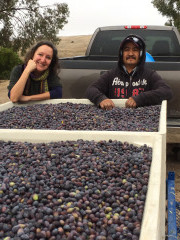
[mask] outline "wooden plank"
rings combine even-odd
[[[163,146],[165,144],[163,136],[159,136],[154,143],[157,145],[153,147],[153,159],[151,167],[150,177],[148,186],[148,190],[146,199],[146,203],[145,207],[141,232],[140,240],[145,240],[143,239],[150,240],[161,240],[165,239],[165,192],[166,182],[165,177],[166,173],[165,168],[166,170],[165,163],[166,165],[165,153],[164,155],[165,150]]]

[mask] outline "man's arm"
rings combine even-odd
[[[95,105],[100,106],[100,103],[104,100],[108,99],[109,97],[109,90],[108,81],[110,77],[109,74],[109,72],[107,72],[104,74],[96,81],[87,88],[85,95],[89,100],[95,104]]]
[[[164,81],[161,77],[156,71],[152,71],[151,75],[149,77],[150,84],[149,85],[149,90],[140,93],[139,95],[132,97],[136,103],[138,108],[140,106],[152,105],[161,104],[161,102],[164,100],[169,100],[172,98],[173,94],[171,89]]]

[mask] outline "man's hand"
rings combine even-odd
[[[131,96],[126,102],[125,105],[127,108],[136,108],[137,105],[135,101]]]
[[[106,99],[100,102],[100,107],[105,110],[110,110],[115,107],[114,102],[110,99]]]

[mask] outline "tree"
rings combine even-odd
[[[0,47],[11,48],[15,51],[21,51],[22,54],[24,54],[27,48],[28,48],[37,41],[44,39],[51,41],[56,44],[60,41],[57,35],[60,29],[62,29],[67,22],[67,17],[69,17],[69,12],[68,5],[64,3],[45,6],[40,6],[37,0],[0,0]]]
[[[22,61],[17,53],[15,53],[12,49],[8,48],[6,48],[0,47],[0,79],[9,79],[10,75],[11,72],[13,67],[19,64],[22,64]]]
[[[152,3],[158,10],[163,16],[167,16],[168,18],[168,20],[165,25],[173,26],[171,25],[173,25],[177,27],[180,32],[180,0],[153,0]]]

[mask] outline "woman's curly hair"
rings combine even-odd
[[[53,44],[53,43],[49,41],[44,40],[39,42],[31,48],[28,52],[25,57],[24,63],[27,64],[30,59],[32,59],[36,51],[40,46],[45,45],[49,46],[53,51],[53,55],[51,63],[49,67],[49,71],[54,73],[56,74],[60,68],[59,60],[58,57],[58,53],[57,49]]]

